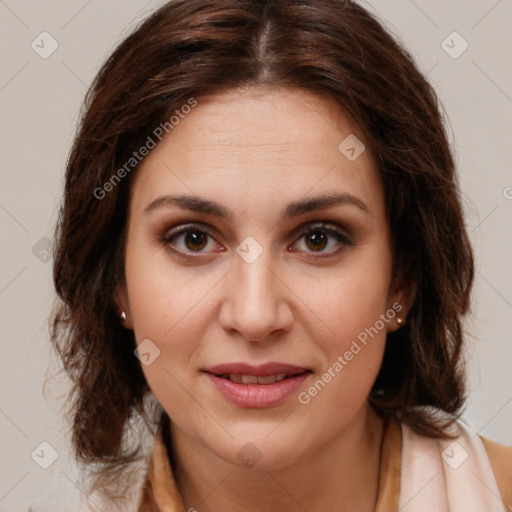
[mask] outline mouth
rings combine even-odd
[[[273,362],[257,365],[251,365],[246,363],[239,362],[235,363],[227,363],[206,368],[204,371],[221,378],[228,379],[238,384],[260,384],[264,385],[271,384],[293,377],[306,372],[312,372],[308,368],[301,366],[285,363]]]
[[[243,363],[231,363],[208,368],[202,371],[207,374],[216,389],[225,398],[239,407],[260,408],[275,406],[284,401],[299,388],[302,384],[313,372],[305,367],[280,363],[269,363],[262,365],[254,366]]]
[[[289,373],[290,374],[280,373],[263,376],[233,373],[227,374],[211,374],[217,377],[229,380],[237,384],[250,385],[250,384],[269,385],[288,379],[295,377],[298,375],[309,372],[309,370],[304,370],[303,372]]]

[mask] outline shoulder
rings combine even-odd
[[[477,510],[512,512],[512,448],[486,439],[479,436],[459,419],[448,430],[449,437],[438,438],[429,437],[414,431],[411,427],[402,423],[402,461],[400,502],[406,504],[413,501],[414,505],[407,508],[407,510],[447,509],[456,511]],[[419,492],[428,485],[428,492]],[[501,508],[497,498],[502,504]]]
[[[506,446],[490,440],[482,436],[479,436],[484,446],[501,494],[501,496],[507,511],[512,511],[512,446]]]

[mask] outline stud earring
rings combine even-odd
[[[397,324],[401,325],[402,323],[403,325],[403,319],[401,317],[397,317]]]
[[[121,320],[124,321],[126,320],[126,315],[125,311],[122,311],[120,315]]]

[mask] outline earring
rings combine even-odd
[[[124,321],[126,320],[126,315],[125,311],[122,311],[120,315],[121,320]]]
[[[401,325],[402,323],[403,325],[403,319],[401,317],[397,317],[397,324]]]

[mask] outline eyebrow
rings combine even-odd
[[[326,194],[314,197],[298,200],[287,205],[282,215],[281,220],[286,220],[297,217],[306,213],[325,209],[339,205],[345,205],[354,206],[367,214],[371,214],[370,210],[366,204],[360,198],[348,193],[343,193],[339,194]],[[196,196],[184,195],[175,196],[163,195],[158,197],[146,206],[144,212],[150,212],[161,207],[174,205],[186,210],[210,215],[224,219],[231,219],[231,213],[229,209],[217,202]]]

